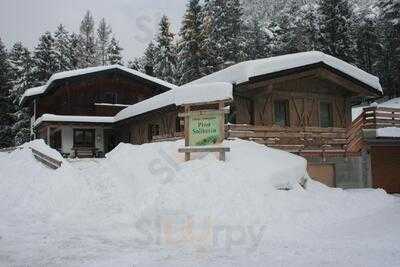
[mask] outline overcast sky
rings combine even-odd
[[[146,44],[150,41],[157,30],[157,24],[163,13],[171,18],[175,33],[179,26],[185,9],[186,0],[69,0],[0,0],[0,37],[8,48],[16,41],[21,41],[30,48],[33,48],[36,44],[40,34],[47,30],[54,32],[58,24],[62,23],[71,31],[78,32],[80,22],[87,9],[90,10],[97,22],[104,16],[111,26],[114,33],[119,40],[121,45],[124,49],[124,58],[125,60],[141,55]]]

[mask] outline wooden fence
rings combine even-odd
[[[400,127],[400,109],[381,107],[369,107],[364,109],[363,115],[364,125],[364,129],[375,129],[389,127]]]

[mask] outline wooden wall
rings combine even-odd
[[[178,110],[159,110],[161,111],[152,112],[143,116],[139,116],[133,119],[129,119],[117,124],[114,128],[114,132],[116,133],[117,137],[117,143],[122,142],[136,144],[141,144],[151,142],[148,137],[149,125],[158,125],[159,129],[159,135],[169,135],[173,136],[177,130],[176,126],[178,115]]]
[[[133,104],[155,95],[154,91],[150,87],[132,79],[114,74],[104,74],[93,77],[86,77],[70,81],[66,81],[61,84],[51,93],[39,99],[38,102],[37,118],[45,113],[61,115],[101,116],[113,116],[119,112],[120,108],[106,107],[96,107],[94,103],[104,103],[106,98],[106,93],[113,93],[117,95],[117,104]]]
[[[247,92],[245,88],[241,88],[241,92],[236,94],[234,98],[234,107],[237,124],[249,124],[270,126],[274,126],[274,118],[273,105],[274,101],[283,99],[288,100],[289,106],[289,115],[290,127],[320,127],[319,108],[321,100],[322,101],[331,103],[332,111],[333,127],[344,128],[351,122],[349,110],[350,106],[346,107],[346,91],[329,82],[312,78],[283,82],[275,85],[271,88],[262,88],[257,90],[257,94],[252,94],[250,88]]]

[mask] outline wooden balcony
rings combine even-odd
[[[270,147],[284,150],[290,152],[309,157],[317,157],[340,156],[345,157],[349,156],[360,155],[361,151],[365,148],[365,141],[368,136],[367,132],[371,133],[375,129],[389,127],[400,127],[400,109],[385,108],[377,107],[370,107],[364,109],[363,113],[353,121],[351,129],[341,128],[301,127],[282,127],[258,126],[246,124],[228,124],[225,126],[227,139],[239,138],[256,142]],[[154,137],[153,141],[171,141],[183,138],[183,132],[172,135],[164,135]]]
[[[390,127],[400,127],[400,109],[380,107],[369,107],[364,109],[364,111],[362,115],[363,119],[364,129],[374,129]]]
[[[249,140],[275,148],[294,153],[311,156],[332,155],[342,155],[346,153],[347,139],[346,128],[332,128],[310,127],[277,127],[261,126],[247,125],[229,124],[226,126],[227,130],[227,138],[239,138]]]

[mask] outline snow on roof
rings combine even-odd
[[[382,88],[379,82],[379,78],[368,73],[344,61],[318,51],[312,51],[306,52],[292,54],[249,61],[242,62],[215,73],[209,75],[189,83],[192,84],[197,84],[215,82],[228,82],[234,84],[239,84],[249,81],[250,78],[258,76],[277,72],[318,63],[323,63],[352,77],[370,86],[380,92],[382,92]]]
[[[44,114],[34,122],[34,126],[36,126],[43,122],[79,122],[102,123],[112,123],[126,119],[151,111],[171,105],[175,105],[177,106],[185,104],[192,104],[228,100],[232,100],[232,84],[226,83],[213,83],[211,84],[191,85],[187,85],[170,90],[135,104],[131,105],[119,112],[116,116],[112,117],[88,116],[71,116],[48,114]]]
[[[179,87],[132,105],[121,111],[115,116],[115,121],[120,121],[129,118],[154,110],[171,105],[175,105],[177,106],[185,104],[192,104],[225,100],[229,100],[233,99],[232,94],[232,84],[228,83],[208,83],[210,84],[190,85],[186,85]]]
[[[43,122],[74,122],[93,123],[113,123],[114,121],[114,117],[91,116],[72,116],[60,115],[48,114],[44,114],[36,120],[34,124],[34,126],[36,126]]]
[[[31,88],[26,90],[22,96],[20,103],[23,103],[27,97],[38,95],[45,93],[49,87],[54,81],[76,76],[84,75],[102,71],[114,69],[118,69],[131,74],[142,78],[158,84],[165,87],[172,89],[178,87],[174,85],[159,79],[140,72],[120,65],[108,65],[110,66],[105,66],[91,67],[83,69],[74,70],[56,73],[52,75],[45,85],[38,87]]]

